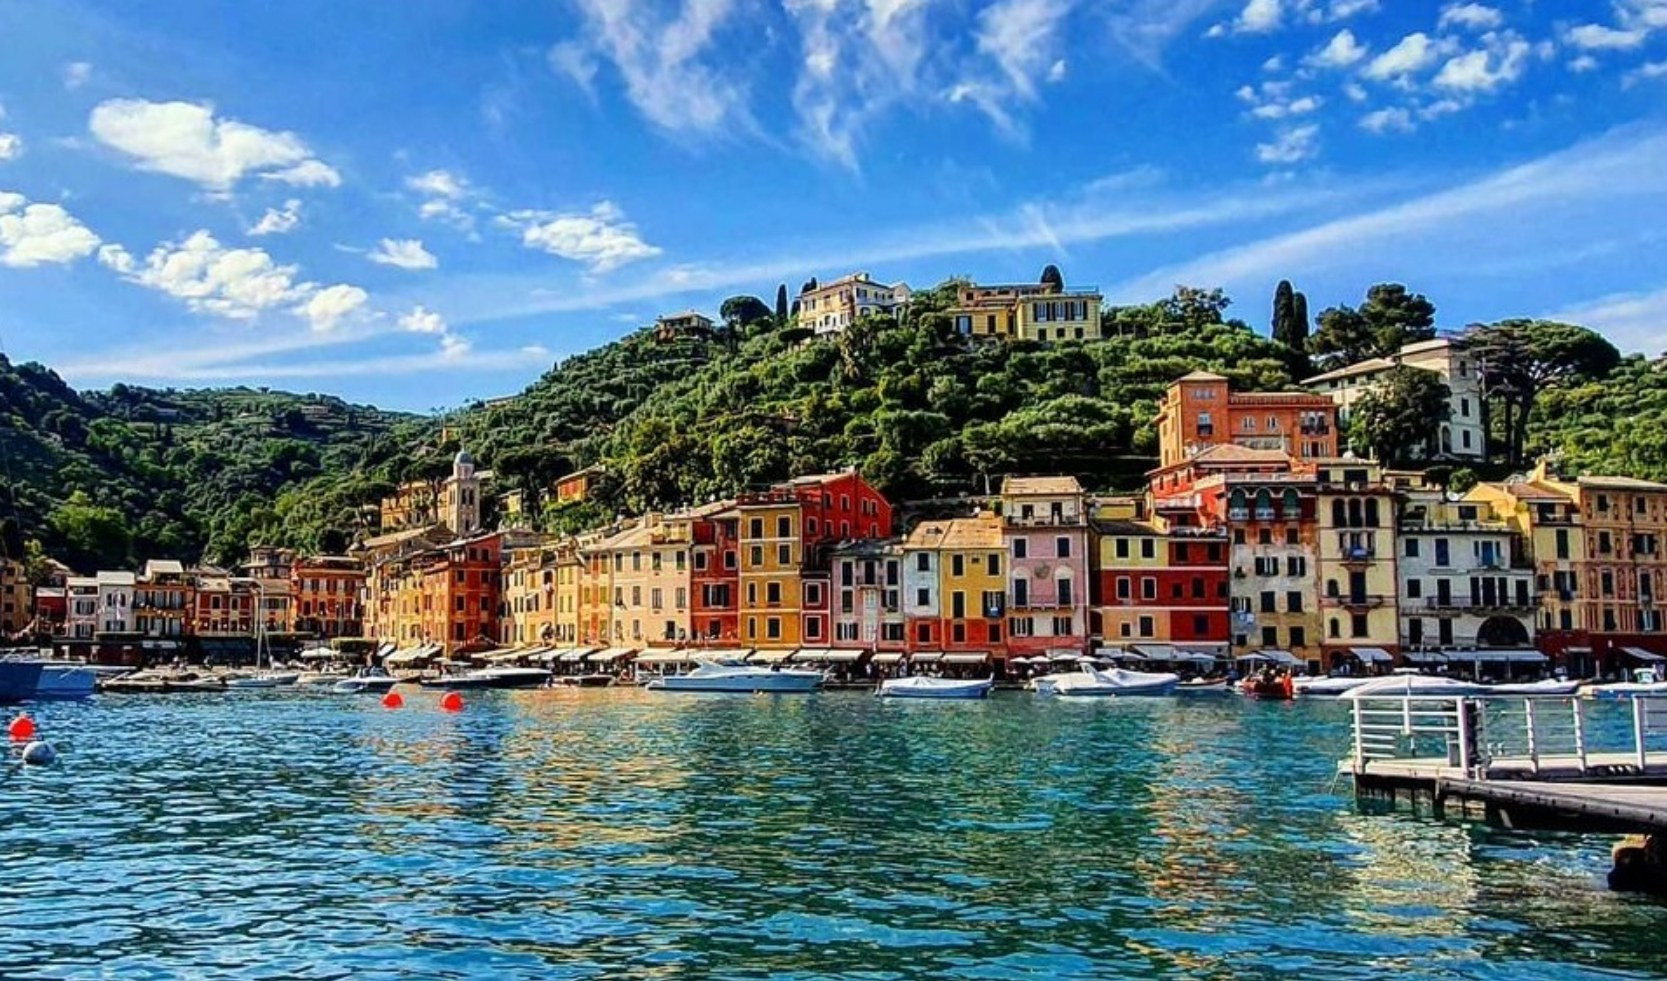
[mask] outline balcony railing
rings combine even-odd
[[[1331,595],[1325,596],[1331,603],[1353,609],[1379,608],[1391,602],[1394,598],[1381,595],[1359,594],[1352,594]]]

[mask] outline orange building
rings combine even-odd
[[[590,466],[557,479],[554,486],[556,500],[558,504],[565,504],[589,499],[595,486],[597,479],[602,473],[602,468],[595,466]]]
[[[320,638],[359,637],[363,634],[362,590],[366,578],[363,566],[357,559],[347,556],[315,556],[297,561],[291,568],[291,589],[295,631],[316,635]]]
[[[1276,450],[1303,461],[1331,458],[1338,456],[1337,408],[1328,397],[1304,392],[1258,393],[1232,392],[1227,378],[1198,370],[1181,378],[1166,391],[1156,418],[1159,437],[1160,469],[1175,466],[1210,445],[1233,445],[1262,450]]]

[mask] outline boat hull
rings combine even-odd
[[[1363,678],[1330,678],[1298,679],[1294,682],[1295,694],[1301,696],[1336,697],[1346,692],[1370,683],[1377,679],[1367,677]]]
[[[934,700],[974,700],[986,698],[993,687],[994,681],[990,679],[974,681],[951,681],[943,679],[926,679],[909,678],[888,680],[881,684],[878,694],[886,698]]]
[[[816,691],[824,681],[820,674],[799,674],[788,672],[771,672],[766,674],[703,678],[690,675],[674,675],[651,680],[644,687],[651,691],[706,693],[808,693]]]
[[[1187,695],[1227,695],[1230,689],[1226,680],[1204,683],[1179,683],[1174,690],[1176,694]]]
[[[340,681],[331,687],[331,691],[343,694],[382,694],[388,692],[398,683],[398,679],[391,678],[353,678]]]
[[[18,702],[34,698],[39,687],[43,667],[39,662],[21,661],[0,661],[0,703]]]
[[[97,689],[97,677],[95,673],[80,666],[49,664],[42,667],[34,696],[38,700],[77,700],[91,697]]]

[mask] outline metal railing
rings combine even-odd
[[[1623,757],[1641,772],[1651,765],[1667,763],[1667,695],[1628,695],[1625,705],[1570,696],[1484,695],[1480,696],[1422,695],[1387,695],[1352,700],[1352,760],[1357,773],[1374,761],[1428,761],[1445,759],[1446,765],[1483,779],[1495,764],[1536,776],[1549,767],[1586,773]]]

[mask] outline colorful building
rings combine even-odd
[[[133,630],[149,639],[165,641],[178,645],[188,633],[194,603],[193,588],[182,563],[174,560],[153,560],[146,562],[136,581],[133,597]]]
[[[1172,644],[1189,652],[1225,652],[1229,639],[1228,547],[1225,530],[1184,525],[1169,526],[1147,519],[1147,502],[1142,498],[1110,498],[1092,502],[1090,522],[1091,582],[1090,633],[1104,643],[1114,645],[1144,642]]]
[[[1385,357],[1369,359],[1312,377],[1302,382],[1303,387],[1329,398],[1339,407],[1339,423],[1346,425],[1349,414],[1361,397],[1380,388],[1389,372],[1403,366],[1428,371],[1439,377],[1449,390],[1449,417],[1440,423],[1437,446],[1420,448],[1427,459],[1481,460],[1487,458],[1486,431],[1483,410],[1484,401],[1479,366],[1462,341],[1439,338],[1405,345],[1397,352]]]
[[[983,654],[1002,662],[1009,656],[1007,618],[1009,611],[1009,544],[1006,524],[999,514],[984,512],[971,517],[930,520],[920,523],[903,543],[903,579],[911,591],[900,598],[905,608],[907,648],[913,653],[941,651],[947,654]]]
[[[269,546],[256,546],[243,567],[256,586],[258,616],[267,633],[288,633],[294,630],[293,585],[291,575],[295,559],[294,550]]]
[[[1278,451],[1303,462],[1337,457],[1338,453],[1337,409],[1329,397],[1303,392],[1258,393],[1232,392],[1226,377],[1198,370],[1181,378],[1166,391],[1155,420],[1159,438],[1160,470],[1181,464],[1207,446],[1234,445],[1254,449]]]
[[[695,642],[710,645],[733,646],[739,638],[739,604],[740,590],[739,517],[734,501],[723,501],[692,511],[690,596],[691,606],[691,636]]]
[[[362,593],[366,578],[363,564],[355,557],[318,555],[296,561],[291,568],[291,598],[294,630],[324,639],[361,637],[364,632]]]
[[[909,289],[905,284],[887,285],[877,282],[867,272],[857,272],[824,284],[810,284],[799,296],[798,324],[820,335],[844,330],[861,317],[890,312],[908,301]]]
[[[0,560],[0,633],[8,637],[20,634],[29,629],[34,619],[33,591],[27,577],[24,565],[17,560],[6,558]]]
[[[956,305],[946,312],[951,318],[958,333],[964,336],[1044,341],[1057,340],[1092,340],[1102,337],[1100,313],[1103,300],[1099,291],[1088,289],[1066,291],[1045,283],[982,285],[968,281],[958,285]]]
[[[460,451],[454,456],[451,476],[439,481],[418,480],[400,485],[394,494],[382,500],[379,509],[380,531],[384,534],[441,524],[459,535],[471,535],[482,528],[483,488],[491,473],[478,470],[474,459],[467,451]]]
[[[192,569],[188,575],[193,586],[192,593],[193,600],[190,624],[190,634],[199,638],[221,639],[253,636],[256,620],[257,596],[253,579],[233,577],[225,570],[210,566]]]
[[[1010,654],[1016,656],[1085,649],[1088,638],[1088,593],[1087,516],[1082,488],[1074,477],[1007,477],[1002,484],[1001,498],[1003,531],[1011,568],[1007,592],[1008,626],[1006,643]]]
[[[1524,540],[1483,501],[1454,499],[1440,488],[1423,486],[1421,479],[1401,491],[1397,518],[1399,594],[1402,648],[1409,660],[1418,660],[1417,654],[1499,649],[1519,651],[1532,650],[1538,601],[1534,569]]]
[[[833,642],[836,647],[898,652],[906,651],[906,622],[902,600],[902,569],[906,555],[899,539],[873,539],[846,543],[835,547],[832,554],[833,611]]]
[[[685,516],[653,513],[621,525],[615,532],[590,544],[585,551],[608,571],[606,632],[596,639],[617,646],[642,646],[652,643],[677,643],[687,641],[690,630],[690,551],[692,543],[692,519]]]
[[[1329,669],[1351,661],[1371,666],[1384,666],[1394,660],[1400,649],[1399,580],[1396,569],[1396,497],[1377,463],[1368,460],[1338,459],[1318,462],[1316,466],[1318,573],[1322,585],[1319,601],[1324,630],[1322,642],[1323,659]]]

